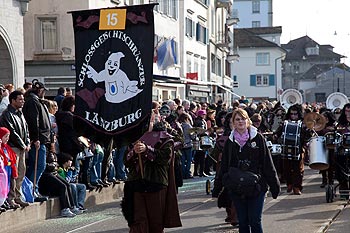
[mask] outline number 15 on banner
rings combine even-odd
[[[126,9],[104,9],[100,11],[99,30],[123,30],[125,29],[126,15]]]

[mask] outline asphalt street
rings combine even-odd
[[[303,195],[299,196],[285,193],[285,185],[283,185],[282,192],[278,199],[274,200],[268,195],[266,199],[263,215],[263,224],[264,232],[273,233],[279,233],[284,232],[289,233],[334,232],[349,232],[350,226],[349,218],[350,218],[349,202],[345,200],[341,200],[338,194],[332,203],[326,203],[325,190],[319,187],[321,181],[321,177],[318,171],[307,169],[305,174]],[[185,180],[184,186],[179,189],[179,205],[183,227],[171,229],[166,229],[165,232],[198,233],[205,233],[216,232],[227,233],[238,232],[238,229],[224,222],[226,215],[225,210],[217,208],[217,200],[206,194],[205,189],[205,183],[208,178],[194,178],[196,179]],[[97,232],[101,233],[124,232],[128,232],[127,224],[120,211],[120,200],[115,202],[101,205],[89,209],[88,212],[73,218],[63,218],[59,217],[42,221],[22,229],[13,229],[17,233],[44,233],[48,232],[55,233],[60,233],[64,232],[68,233]]]

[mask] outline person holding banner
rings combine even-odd
[[[182,226],[179,214],[175,185],[174,170],[174,142],[171,135],[166,132],[166,127],[164,122],[154,122],[155,119],[154,114],[151,120],[153,123],[152,131],[146,133],[135,143],[131,145],[124,159],[125,164],[129,171],[124,188],[124,197],[122,201],[122,211],[127,221],[130,228],[130,233],[136,233],[140,232],[151,233],[162,233],[164,228],[177,227]]]

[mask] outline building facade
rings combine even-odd
[[[280,47],[280,41],[279,39],[282,31],[282,27],[268,27],[266,28],[253,28],[235,29],[235,46],[239,46],[239,51],[240,61],[233,64],[233,79],[239,83],[238,87],[234,89],[237,94],[243,95],[256,101],[268,99],[278,99],[279,91],[282,87],[281,76],[281,61],[287,52]]]
[[[25,77],[26,81],[30,81],[37,79],[45,84],[49,89],[46,96],[56,96],[58,87],[70,87],[74,92],[75,86],[75,58],[74,35],[71,15],[67,12],[72,11],[117,6],[119,1],[111,0],[82,0],[66,1],[54,0],[50,1],[44,0],[36,0],[30,2],[28,12],[24,18],[24,43]]]
[[[238,28],[243,28],[266,27],[273,27],[273,0],[233,0],[234,6],[232,7],[236,10],[239,17],[239,21]]]
[[[23,30],[23,17],[27,12],[28,2],[31,0],[0,0],[0,71],[0,84],[12,84],[16,87],[22,86],[24,82],[24,53]]]

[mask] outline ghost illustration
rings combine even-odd
[[[87,76],[92,79],[96,83],[101,82],[105,82],[105,97],[108,102],[113,103],[120,103],[135,96],[143,91],[137,87],[138,81],[130,81],[127,75],[120,68],[120,59],[125,57],[121,51],[116,53],[112,53],[108,58],[105,64],[105,69],[97,73],[93,67],[88,66]]]

